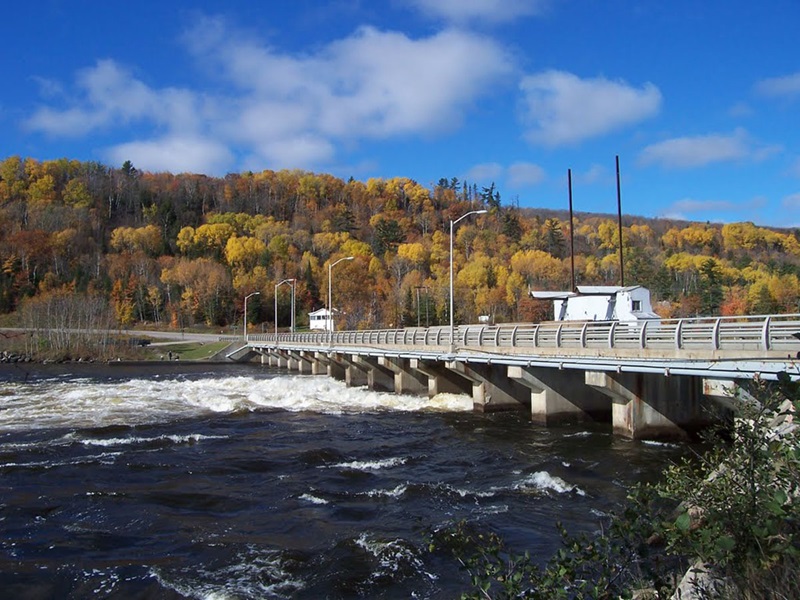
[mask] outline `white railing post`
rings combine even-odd
[[[767,316],[764,322],[762,330],[762,346],[763,350],[770,350],[770,334],[771,316]]]
[[[682,347],[682,333],[683,319],[679,319],[676,325],[674,337],[675,349],[680,350]]]

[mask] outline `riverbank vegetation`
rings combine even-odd
[[[518,199],[503,199],[494,185],[484,188],[449,177],[427,186],[404,177],[360,181],[301,171],[248,172],[217,178],[200,175],[139,172],[129,161],[119,168],[67,159],[44,161],[14,156],[0,160],[0,314],[18,314],[17,321],[50,319],[66,295],[78,295],[96,310],[89,320],[127,327],[140,323],[169,329],[202,325],[220,330],[242,323],[243,297],[258,290],[248,304],[248,322],[273,327],[276,284],[294,278],[298,326],[307,325],[307,312],[325,306],[329,265],[343,256],[356,257],[337,265],[332,288],[343,328],[377,328],[449,323],[449,223],[471,210],[484,209],[489,213],[463,220],[455,229],[454,244],[456,322],[475,322],[480,314],[499,322],[549,319],[551,308],[527,298],[528,289],[570,289],[569,223],[565,211],[518,208]],[[800,288],[800,231],[762,228],[751,223],[713,224],[625,216],[622,237],[626,282],[650,287],[656,310],[663,316],[728,315],[796,312]],[[574,225],[575,271],[577,284],[618,284],[621,277],[615,216],[577,213]],[[277,301],[279,326],[289,326],[290,286],[279,286]],[[536,197],[524,202],[536,206]]]
[[[433,534],[431,548],[452,550],[460,565],[470,573],[473,589],[463,599],[623,599],[786,600],[800,598],[800,505],[800,430],[795,419],[800,409],[800,387],[786,378],[776,383],[755,382],[752,403],[743,408],[732,429],[710,435],[707,450],[667,469],[659,482],[642,484],[632,489],[626,505],[603,521],[597,533],[575,535],[562,530],[563,547],[548,560],[509,550],[499,535],[463,522]]]

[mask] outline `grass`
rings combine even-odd
[[[179,360],[205,360],[211,357],[228,346],[229,342],[220,341],[207,343],[201,342],[181,342],[147,347],[148,353],[152,359],[159,359],[163,356],[166,357],[170,351],[175,359],[176,355]]]

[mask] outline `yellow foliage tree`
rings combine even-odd
[[[246,236],[239,237],[235,236],[228,239],[225,249],[225,258],[229,266],[237,270],[246,271],[252,270],[264,254],[267,248],[265,244],[260,240],[254,237]]]

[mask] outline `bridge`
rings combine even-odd
[[[476,411],[529,409],[532,421],[545,426],[563,422],[610,421],[615,433],[634,439],[682,438],[730,415],[738,402],[745,401],[754,379],[775,380],[783,372],[794,380],[800,379],[800,314],[762,316],[659,320],[635,322],[552,322],[537,324],[465,325],[456,328],[440,327],[357,331],[262,334],[248,336],[228,357],[233,360],[247,360],[259,355],[263,363],[304,373],[323,374],[343,380],[349,385],[402,393],[435,395],[444,392],[470,394]]]

